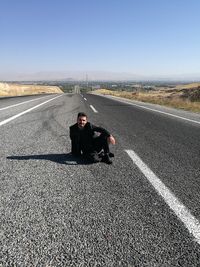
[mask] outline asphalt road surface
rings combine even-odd
[[[137,102],[120,101],[95,95],[64,94],[62,95],[34,96],[0,99],[0,201],[0,266],[32,267],[89,266],[165,267],[182,266],[189,267],[200,266],[200,115]],[[69,126],[75,123],[78,111],[83,111],[87,113],[91,122],[109,130],[117,140],[116,146],[111,146],[111,150],[115,155],[112,166],[104,163],[88,164],[71,156],[70,151]]]

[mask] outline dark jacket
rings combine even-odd
[[[77,123],[71,126],[70,127],[71,150],[72,154],[77,156],[81,155],[81,151],[85,154],[92,152],[94,150],[93,145],[93,141],[95,137],[95,133],[99,133],[105,138],[110,136],[110,134],[108,131],[101,127],[98,127],[94,125],[89,122],[88,121],[83,129],[79,129],[78,125]]]

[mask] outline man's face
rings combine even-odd
[[[83,116],[80,116],[80,118],[79,116],[77,120],[78,126],[80,129],[84,128],[85,124],[86,126],[87,121],[87,117]]]

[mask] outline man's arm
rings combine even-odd
[[[110,132],[105,129],[106,128],[96,126],[91,124],[91,127],[94,132],[98,132],[102,134],[103,134],[104,137],[107,138],[109,143],[113,144],[117,143],[115,141],[115,139],[110,133]]]
[[[110,135],[110,134],[107,130],[102,127],[99,127],[92,124],[90,124],[91,128],[93,132],[97,132],[102,134],[106,137],[109,137]]]

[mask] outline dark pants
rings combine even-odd
[[[101,135],[99,136],[94,138],[93,141],[93,150],[89,152],[83,153],[84,156],[90,161],[95,163],[96,162],[100,162],[102,159],[102,154],[108,154],[109,154],[110,150],[109,149],[109,144],[107,140],[107,139],[108,138]],[[100,153],[101,151],[102,153],[101,155]]]
[[[100,152],[103,148],[103,150],[105,154],[110,152],[109,149],[109,145],[107,139],[107,137],[104,137],[100,135],[100,136],[93,139],[94,151]]]

